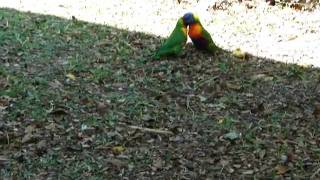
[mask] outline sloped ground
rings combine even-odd
[[[46,16],[0,9],[0,98],[0,150],[0,178],[59,179],[142,179],[215,179],[282,178],[319,178],[319,161],[320,155],[319,138],[319,90],[320,70],[316,69],[284,64],[252,56],[247,60],[234,59],[228,52],[222,52],[215,57],[194,50],[189,44],[181,57],[153,61],[150,57],[162,40],[158,37],[104,26]]]
[[[257,4],[256,8],[249,9],[243,4],[240,5],[235,2],[225,10],[214,10],[213,7],[221,1],[207,0],[200,0],[198,4],[196,0],[186,0],[178,4],[176,0],[119,0],[115,1],[107,0],[102,1],[86,0],[47,0],[43,1],[31,0],[26,1],[12,0],[0,0],[0,7],[8,7],[20,10],[61,16],[67,18],[74,16],[79,19],[91,22],[100,23],[123,29],[126,28],[131,31],[137,31],[160,36],[165,37],[170,33],[178,18],[189,11],[199,14],[202,21],[212,35],[217,44],[221,47],[229,51],[240,48],[255,56],[273,59],[277,61],[307,65],[320,66],[320,55],[319,51],[320,37],[320,9],[318,8],[312,12],[304,11],[298,11],[288,8],[283,8],[279,6],[271,7],[263,3]]]

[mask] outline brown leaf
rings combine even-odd
[[[155,171],[162,168],[164,164],[162,160],[160,158],[156,159],[153,163],[152,168],[153,171]]]
[[[88,148],[92,145],[93,139],[92,137],[84,137],[80,143],[83,149],[84,148]]]
[[[266,0],[267,4],[271,6],[274,6],[276,2],[274,1],[276,0]]]
[[[316,117],[314,118],[318,118],[316,119],[320,118],[320,103],[318,102],[316,102],[314,106],[315,106],[314,108],[313,115]]]
[[[45,126],[45,129],[53,131],[56,130],[57,126],[55,123],[50,123],[49,125]]]
[[[22,139],[21,143],[22,142],[23,143],[28,143],[33,141],[33,135],[30,133],[26,133]]]
[[[51,112],[49,113],[57,116],[60,115],[66,115],[70,113],[66,112],[68,111],[62,108],[58,108],[56,109],[55,109]]]
[[[6,157],[2,155],[0,155],[0,167],[4,165],[7,165],[9,163],[9,159]]]
[[[5,99],[1,98],[0,101],[0,110],[2,110],[6,109],[9,105],[9,101],[8,101]]]
[[[100,41],[95,44],[94,46],[99,47],[108,46],[112,46],[113,45],[112,42],[111,43],[109,39],[104,39]]]
[[[266,150],[262,149],[264,150],[260,150],[259,153],[259,158],[262,159],[264,158],[266,154]]]
[[[0,28],[7,29],[9,26],[9,21],[6,19],[1,19],[0,24]]]
[[[33,135],[35,134],[37,129],[36,130],[36,125],[30,125],[26,127],[24,133],[25,133],[24,136],[21,141],[23,143],[31,143],[35,141],[37,139],[36,136]]]
[[[235,84],[236,83],[231,83],[227,82],[226,85],[227,88],[233,90],[240,90],[241,89],[241,85]]]
[[[278,175],[282,175],[289,171],[289,170],[288,166],[282,165],[277,165],[275,168],[276,171]]]
[[[288,41],[294,40],[299,37],[296,35],[292,35],[288,37]]]
[[[31,134],[35,132],[36,128],[34,125],[30,125],[26,127],[24,132],[26,133],[24,134]]]
[[[221,158],[220,163],[222,166],[225,166],[229,165],[229,161],[228,160],[224,160],[222,159]]]
[[[108,105],[102,102],[98,102],[96,106],[98,106],[96,108],[97,112],[101,115],[103,115],[107,113],[109,108]]]
[[[295,4],[291,4],[290,7],[290,8],[294,9],[298,11],[302,10],[304,6],[303,5],[298,3],[293,3]]]
[[[50,114],[54,116],[54,120],[57,121],[61,121],[64,117],[65,116],[69,114],[70,113],[66,110],[67,108],[68,107],[60,106],[58,107],[57,107],[50,112]]]
[[[51,87],[55,89],[59,89],[63,87],[62,83],[61,83],[56,79],[54,80],[53,81],[48,83],[50,87]]]
[[[111,164],[111,165],[116,167],[117,168],[122,168],[127,167],[127,164],[129,163],[119,160],[120,159],[115,159],[111,158],[113,159],[108,159],[107,158],[106,163]]]
[[[93,101],[93,100],[86,97],[81,99],[80,100],[81,104],[84,105],[92,105],[96,103]]]
[[[8,86],[8,82],[7,78],[1,77],[0,78],[0,90],[2,90],[6,87]]]
[[[254,114],[263,112],[265,109],[264,105],[265,104],[261,103],[259,104],[251,110],[252,114],[253,112]]]
[[[136,40],[132,42],[132,45],[139,48],[143,48],[143,44],[140,40]]]
[[[40,150],[45,150],[47,148],[47,144],[46,140],[42,140],[38,142],[37,145],[37,149]]]
[[[255,81],[256,80],[271,81],[275,78],[274,77],[266,75],[267,74],[258,74],[254,75],[250,78]]]
[[[48,149],[46,140],[42,140],[38,142],[36,146],[36,153],[41,156],[43,154],[47,152],[47,148]]]

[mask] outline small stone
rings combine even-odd
[[[247,175],[251,175],[255,172],[252,170],[245,170],[247,171],[242,172],[242,174]]]

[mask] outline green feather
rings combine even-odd
[[[187,27],[184,23],[182,18],[179,18],[179,19],[173,31],[168,38],[155,54],[154,57],[154,58],[158,59],[165,56],[170,56],[174,55],[175,56],[179,55],[186,43],[187,39]]]
[[[206,50],[212,53],[216,53],[219,48],[213,41],[211,36],[208,31],[203,28],[203,32],[202,32],[204,37],[208,42],[208,44],[206,48]],[[202,24],[201,26],[203,27]]]

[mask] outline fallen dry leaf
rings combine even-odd
[[[51,114],[56,115],[67,115],[68,113],[66,109],[65,111],[65,107],[59,107],[58,108],[51,110],[53,111],[49,113]]]
[[[26,133],[22,139],[21,142],[24,143],[28,143],[32,141],[33,139],[33,135],[30,133]]]
[[[9,162],[9,160],[6,156],[0,155],[0,167],[4,165],[7,165]]]
[[[223,135],[225,136],[223,136],[225,139],[232,140],[238,139],[240,136],[240,134],[236,132],[232,131],[233,132],[230,132],[226,134]]]
[[[95,46],[99,47],[104,46],[112,46],[113,45],[110,41],[109,39],[104,39],[99,41],[93,46]]]
[[[289,171],[289,167],[284,165],[277,165],[275,168],[276,172],[278,175],[282,175]]]
[[[152,165],[152,170],[155,171],[162,168],[164,164],[162,160],[159,158],[155,160]]]
[[[314,109],[313,114],[316,118],[320,118],[320,103],[318,102],[316,102],[314,106]]]
[[[40,150],[45,150],[47,146],[47,144],[46,140],[42,140],[38,142],[37,145],[37,149]]]
[[[30,125],[26,127],[24,133],[25,133],[21,141],[23,143],[27,143],[34,142],[36,139],[34,135],[36,133],[36,129],[37,130],[35,125]]]
[[[36,129],[34,125],[30,125],[26,127],[24,132],[26,133],[24,134],[30,134],[34,133]]]
[[[57,125],[54,123],[50,123],[49,125],[45,126],[45,129],[55,131],[53,130],[57,130],[56,127],[57,129]]]
[[[99,114],[102,115],[106,114],[109,108],[108,105],[102,102],[98,102],[96,106],[97,106],[96,109]]]
[[[9,103],[10,102],[4,99],[0,99],[0,110],[4,110],[8,107]]]
[[[294,40],[298,38],[298,36],[296,35],[292,35],[288,37],[288,41]]]
[[[106,163],[111,164],[111,165],[116,167],[117,168],[122,168],[127,167],[128,163],[124,161],[120,161],[122,160],[111,158],[113,159],[108,159],[107,158]]]
[[[253,112],[254,114],[263,112],[265,109],[265,107],[263,103],[261,103],[259,104],[252,109],[251,110],[252,114]]]
[[[239,85],[235,83],[230,83],[229,82],[225,83],[225,84],[228,89],[235,90],[240,90],[241,89],[241,85]]]
[[[65,76],[71,80],[74,80],[72,81],[76,80],[76,76],[70,73],[69,73]]]
[[[239,48],[238,48],[236,49],[232,52],[232,55],[238,58],[242,59],[246,59],[246,55],[247,57],[246,52],[243,51]]]
[[[54,79],[54,80],[48,83],[50,87],[55,88],[53,89],[58,89],[63,87],[62,83],[61,83],[56,79]]]
[[[247,171],[243,171],[242,174],[246,175],[250,175],[254,174],[254,170],[245,170]]]
[[[112,148],[112,152],[115,154],[120,154],[125,151],[125,148],[122,146],[115,146]]]
[[[264,150],[260,150],[259,153],[259,158],[262,159],[264,158],[266,154],[266,150],[262,149]]]
[[[255,74],[257,75],[253,75],[252,78],[251,76],[252,80],[259,80],[270,81],[274,79],[272,76],[269,76],[265,74]]]

